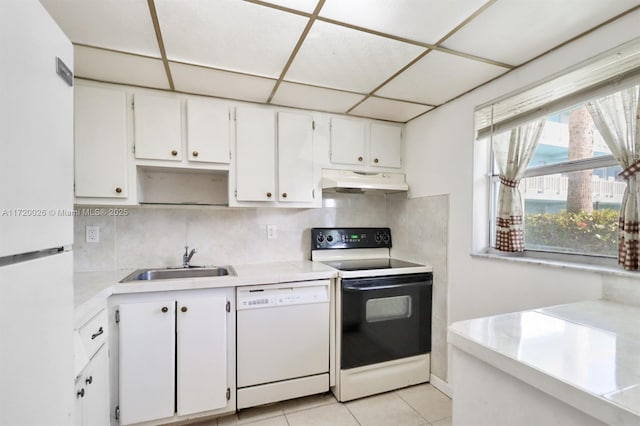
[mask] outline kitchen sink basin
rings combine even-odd
[[[222,266],[218,267],[200,267],[176,268],[139,269],[128,275],[119,282],[123,283],[137,281],[144,281],[189,278],[212,277],[229,276],[227,275],[233,276],[237,275],[231,266]]]

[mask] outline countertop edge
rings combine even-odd
[[[74,325],[79,326],[95,315],[106,306],[107,299],[112,295],[142,293],[165,291],[174,291],[270,284],[289,282],[332,279],[337,277],[337,270],[323,265],[313,264],[313,269],[319,270],[304,270],[305,266],[311,266],[311,261],[300,262],[278,262],[261,264],[232,266],[238,275],[220,277],[179,279],[134,283],[119,283],[121,279],[129,274],[132,270],[127,270],[87,272],[74,272],[74,292],[83,292],[75,296],[74,305]]]

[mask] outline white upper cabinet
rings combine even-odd
[[[187,137],[188,153],[187,157],[189,161],[200,162],[223,163],[229,164],[230,160],[230,120],[229,105],[203,100],[189,98],[187,101]]]
[[[384,124],[375,122],[371,124],[370,135],[370,147],[369,164],[372,166],[377,167],[402,168],[402,128],[398,126]]]
[[[235,161],[236,181],[236,201],[272,201],[276,200],[275,175],[275,115],[273,110],[253,108],[236,108],[236,157]]]
[[[332,163],[340,164],[361,165],[365,165],[365,121],[353,120],[332,117],[331,122],[330,159]]]
[[[313,157],[313,119],[310,115],[278,112],[278,202],[313,202],[315,195]]]
[[[75,152],[75,197],[93,197],[128,198],[128,176],[127,172],[128,164],[128,158],[126,132],[126,95],[124,91],[101,87],[95,87],[76,85],[75,92],[74,148]]]
[[[347,119],[332,117],[330,127],[330,164],[357,166],[352,168],[358,170],[376,168],[402,168],[402,126],[375,122],[364,120]]]
[[[164,96],[155,96],[136,93],[134,97],[134,125],[135,157],[139,159],[171,160],[180,161],[183,157],[182,151],[181,102],[179,98]]]

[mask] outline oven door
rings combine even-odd
[[[341,279],[342,326],[341,341],[341,369],[348,369],[428,353],[431,349],[432,273],[424,273],[378,277]]]

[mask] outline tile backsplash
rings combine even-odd
[[[74,225],[74,264],[76,272],[80,272],[151,267],[176,266],[181,264],[185,244],[198,250],[192,260],[192,264],[235,264],[310,259],[310,228],[336,226],[387,226],[386,196],[382,195],[342,194],[325,194],[322,208],[316,209],[238,208],[163,206],[148,206],[129,208],[127,216],[77,216]],[[100,226],[100,243],[85,243],[85,226]],[[267,239],[266,225],[276,225],[276,239]]]

